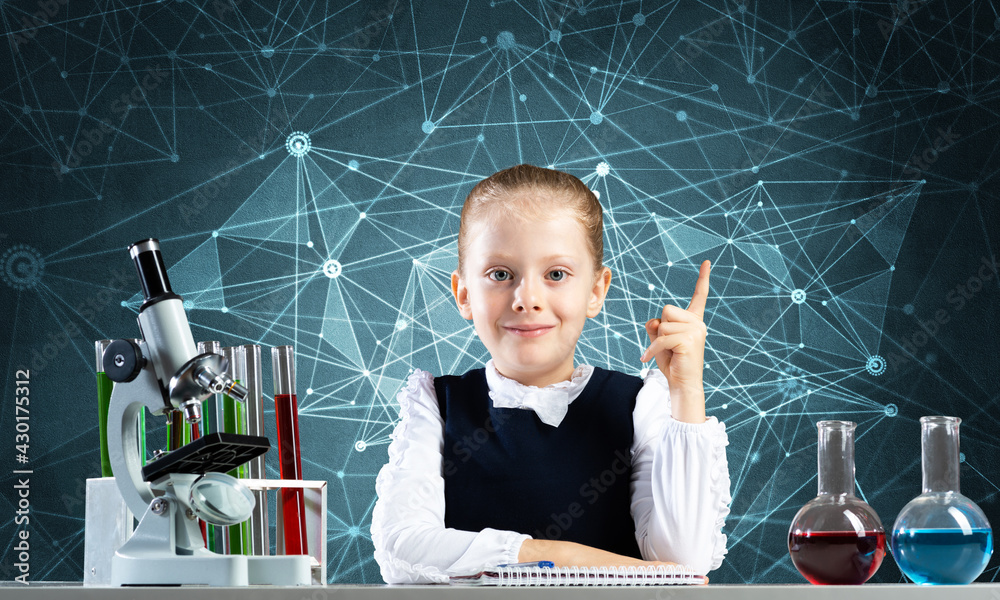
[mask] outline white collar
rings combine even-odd
[[[581,365],[574,370],[570,380],[557,382],[541,388],[522,384],[512,379],[505,377],[498,372],[491,358],[486,365],[485,372],[490,396],[496,408],[521,408],[534,410],[541,421],[556,428],[568,412],[568,407],[580,394],[586,386],[593,373],[594,368],[589,365]]]

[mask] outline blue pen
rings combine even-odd
[[[554,563],[551,561],[536,561],[534,562],[513,563],[507,564],[503,564],[497,566],[499,567],[531,567],[550,568],[554,568]]]

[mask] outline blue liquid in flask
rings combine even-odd
[[[993,544],[991,529],[979,528],[965,530],[957,529],[912,529],[893,532],[891,546],[894,557],[901,570],[916,583],[922,585],[949,584],[970,584],[984,569],[992,554]]]

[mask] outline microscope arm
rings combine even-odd
[[[143,480],[136,428],[137,418],[147,407],[153,415],[164,415],[164,405],[158,381],[151,365],[147,363],[133,381],[126,383],[116,383],[111,397],[108,416],[108,441],[109,457],[116,483],[128,507],[137,518],[141,517],[154,497],[150,484]]]

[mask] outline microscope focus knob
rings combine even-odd
[[[103,365],[105,373],[111,381],[118,383],[132,382],[139,374],[145,362],[138,344],[128,339],[119,339],[111,343],[106,349],[103,356]]]

